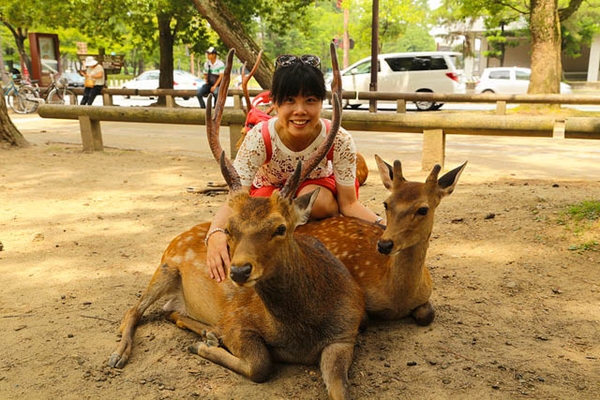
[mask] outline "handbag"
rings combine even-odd
[[[95,85],[95,81],[93,78],[89,77],[85,77],[84,83],[84,87],[89,88],[93,88]]]

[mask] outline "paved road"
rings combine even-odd
[[[565,180],[577,179],[600,181],[600,141],[588,140],[540,138],[511,138],[482,136],[448,135],[446,145],[446,169],[450,169],[468,160],[469,164],[460,181],[478,182],[505,178]],[[102,122],[104,146],[109,147],[161,152],[212,159],[207,146],[204,126]],[[418,179],[425,174],[420,171],[421,161],[422,138],[420,134],[407,133],[365,132],[354,131],[353,135],[358,148],[366,157],[371,169],[376,170],[373,155],[378,154],[389,162],[399,158],[403,163],[405,174],[410,179]],[[50,142],[81,144],[78,121],[45,119],[36,115],[24,115],[10,114],[14,123],[31,143],[40,145]],[[229,132],[225,127],[221,134],[223,148],[229,149]]]

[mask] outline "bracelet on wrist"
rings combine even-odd
[[[381,221],[385,220],[384,219],[384,218],[380,216],[380,217],[377,218],[374,222],[374,224],[381,225]]]
[[[208,241],[211,236],[212,235],[217,232],[219,232],[226,233],[225,229],[221,228],[214,228],[208,232],[204,240],[205,246],[208,246]]]

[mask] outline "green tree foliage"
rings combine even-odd
[[[431,26],[428,22],[429,10],[426,0],[379,0],[379,24],[378,53],[385,53],[403,51],[420,51],[431,50],[435,48],[435,43],[428,33]],[[372,32],[372,2],[363,0],[344,0],[343,7],[348,7],[350,11],[350,31],[355,40],[356,46],[356,55],[351,55],[354,61],[367,56],[371,54]]]
[[[586,4],[581,0],[552,0],[548,1],[534,0],[519,1],[515,0],[443,0],[443,6],[436,11],[437,22],[444,24],[463,23],[467,26],[477,18],[484,18],[491,42],[490,56],[503,60],[505,47],[510,44],[509,35],[502,32],[504,26],[513,21],[520,21],[524,24],[528,24],[532,46],[532,77],[529,93],[558,93],[561,73],[561,52],[573,56],[580,54],[582,45],[589,45],[594,34],[600,31],[598,24],[598,0],[592,0]]]
[[[600,0],[591,0],[582,3],[576,13],[572,13],[569,17],[561,20],[561,32],[563,53],[572,57],[576,57],[581,56],[582,45],[588,45],[592,42],[594,35],[600,33],[600,24],[597,23],[600,19]],[[566,15],[561,13],[559,8],[559,15]]]

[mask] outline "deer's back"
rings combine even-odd
[[[379,282],[385,281],[385,277],[388,272],[387,266],[389,257],[377,252],[377,243],[383,232],[382,227],[356,218],[340,216],[312,222],[297,228],[297,232],[315,237],[321,241],[333,255],[337,257],[349,271],[362,289],[366,291],[373,286],[378,286]]]

